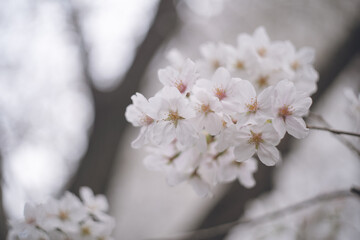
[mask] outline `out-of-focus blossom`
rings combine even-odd
[[[82,239],[91,240],[105,239],[112,240],[111,236],[115,223],[114,219],[105,213],[108,207],[106,198],[102,195],[94,196],[93,192],[88,187],[84,187],[80,189],[83,202],[74,195],[68,192],[59,200],[51,199],[44,204],[39,204],[35,205],[27,203],[24,209],[24,220],[13,221],[8,236],[8,240],[78,240]]]

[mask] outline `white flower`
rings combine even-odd
[[[212,196],[211,185],[203,179],[201,175],[197,172],[194,172],[193,174],[189,176],[188,180],[189,184],[193,187],[194,191],[201,197],[210,197]]]
[[[126,109],[125,116],[128,122],[132,123],[136,127],[141,127],[139,135],[132,143],[132,147],[139,148],[148,143],[151,142],[154,124],[154,119],[149,116],[153,115],[156,108],[155,104],[150,104],[146,98],[140,93],[137,93],[131,97],[133,104],[129,105]]]
[[[222,118],[220,115],[222,108],[221,104],[217,98],[208,92],[200,88],[194,88],[193,94],[191,98],[194,108],[196,112],[196,116],[194,121],[200,131],[204,130],[213,135],[217,135],[220,131],[222,127]]]
[[[41,205],[37,205],[28,203],[26,203],[24,209],[24,220],[11,222],[12,229],[9,233],[8,239],[18,239],[41,240],[45,240],[49,239],[46,233],[40,229],[40,228],[46,219],[46,214],[43,207]]]
[[[211,81],[206,79],[199,79],[196,84],[197,87],[202,88],[206,90],[211,94],[219,99],[220,103],[221,102],[225,112],[231,112],[236,109],[239,102],[239,95],[241,91],[240,83],[242,80],[238,78],[231,78],[230,73],[226,69],[221,67],[217,70],[212,77]]]
[[[252,84],[248,81],[245,80],[240,82],[241,87],[242,91],[241,91],[239,96],[240,102],[238,106],[237,111],[239,114],[236,119],[239,123],[246,124],[248,123],[255,124],[258,122],[265,122],[266,120],[271,118],[271,102],[272,86],[265,89],[257,96],[255,89]]]
[[[184,63],[181,67],[180,69],[176,69],[170,66],[164,69],[160,69],[158,72],[159,79],[160,81],[164,86],[175,87],[178,89],[181,94],[185,94],[185,95],[190,92],[194,84],[198,77],[198,73],[197,72],[195,63],[189,59],[186,59]]]
[[[230,52],[232,51],[232,47],[223,43],[213,43],[209,42],[209,43],[202,44],[200,47],[200,52],[203,58],[203,59],[198,62],[199,69],[200,71],[204,77],[209,77],[220,67],[226,67],[227,65],[228,60]]]
[[[70,238],[75,240],[97,240],[101,239],[102,240],[107,239],[111,239],[110,235],[114,226],[112,225],[108,225],[102,222],[97,222],[89,218],[85,221],[78,225],[77,231],[69,234]]]
[[[302,48],[297,51],[291,42],[287,42],[283,49],[286,49],[286,53],[284,55],[284,59],[285,59],[284,63],[286,68],[292,71],[293,75],[290,79],[294,83],[297,90],[305,93],[309,96],[316,91],[317,87],[316,83],[318,79],[318,72],[314,69],[313,64],[315,56],[315,52],[314,49],[307,47]]]
[[[261,125],[247,125],[240,127],[236,133],[236,140],[234,152],[236,159],[241,162],[248,159],[252,157],[256,152],[259,158],[265,165],[270,166],[275,165],[280,159],[280,154],[276,147],[280,141],[280,137],[276,131],[270,123],[266,123]]]
[[[173,87],[165,87],[153,98],[149,102],[158,104],[159,108],[155,115],[150,116],[156,120],[153,130],[154,138],[154,142],[157,144],[168,144],[177,139],[180,144],[186,146],[190,146],[196,141],[197,135],[191,120],[195,116],[195,112],[190,106],[189,100],[179,92],[177,88]]]
[[[23,224],[22,225],[18,225],[13,227],[9,232],[7,238],[7,240],[51,240],[47,234],[43,231],[34,226],[31,226]]]
[[[182,53],[177,49],[174,48],[170,50],[166,55],[167,60],[169,61],[172,66],[178,70],[182,70],[181,69],[186,60]]]
[[[96,214],[95,215],[102,212],[106,212],[108,209],[108,204],[107,200],[105,196],[101,194],[95,196],[92,190],[88,187],[81,187],[80,190],[80,196],[83,201],[84,204],[92,214]]]
[[[252,83],[256,89],[257,92],[259,93],[267,87],[276,85],[280,80],[286,79],[292,76],[290,71],[288,71],[281,66],[281,65],[271,61],[268,62],[259,64],[259,63],[251,70],[251,74],[249,77],[249,79]]]
[[[283,137],[286,131],[291,135],[297,138],[303,138],[308,135],[308,130],[304,121],[302,117],[307,114],[312,102],[311,98],[299,93],[296,89],[293,83],[287,80],[283,80],[276,85],[274,89],[273,110],[274,118],[272,122],[275,129],[277,130],[281,137]]]
[[[238,162],[235,158],[232,147],[224,155],[219,158],[220,165],[218,177],[221,182],[230,182],[236,179],[238,179],[241,184],[247,188],[251,188],[255,186],[255,180],[253,175],[257,170],[257,162],[255,159],[251,158],[245,161]]]
[[[47,225],[46,229],[54,229],[58,228],[65,232],[72,232],[76,231],[77,225],[79,222],[83,220],[88,216],[85,208],[77,197],[73,193],[66,192],[64,196],[58,201],[54,199],[50,200],[45,206],[48,216],[46,224]]]
[[[248,79],[251,75],[252,70],[256,67],[257,63],[257,60],[255,55],[247,48],[239,44],[237,48],[231,47],[228,48],[228,58],[226,67],[231,73],[234,77],[238,77],[244,79]]]
[[[254,31],[253,35],[245,34],[240,34],[238,37],[238,46],[240,47],[249,49],[257,58],[258,61],[265,61],[269,59],[269,58],[273,60],[279,60],[280,55],[279,50],[281,48],[278,43],[271,43],[270,39],[264,27],[259,27]]]

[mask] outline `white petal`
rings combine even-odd
[[[93,199],[94,198],[94,194],[92,190],[88,187],[81,187],[79,191],[81,199],[85,202],[87,202]]]
[[[235,164],[233,164],[229,163],[221,167],[219,171],[218,177],[220,182],[230,182],[236,179],[237,175],[237,168]]]
[[[252,157],[255,152],[256,152],[255,145],[253,144],[249,144],[245,142],[235,147],[234,152],[236,159],[236,160],[240,162],[243,161],[247,160]]]
[[[229,71],[222,67],[221,67],[217,69],[214,74],[212,78],[212,81],[216,83],[223,83],[229,81],[231,78]]]
[[[177,79],[177,77],[179,74],[179,72],[173,68],[172,67],[168,67],[164,69],[160,69],[158,72],[158,76],[160,81],[164,86],[168,86],[175,87],[175,85],[174,85]]]
[[[146,143],[146,128],[145,126],[140,129],[140,132],[138,136],[135,140],[132,141],[131,146],[136,149],[138,149],[145,145]]]
[[[191,122],[189,121],[184,120],[180,120],[175,130],[176,134],[176,137],[182,145],[186,146],[190,146],[194,144],[197,138],[196,132],[193,127]]]
[[[300,99],[297,101],[292,105],[294,109],[294,115],[299,116],[299,117],[303,116],[307,114],[310,107],[312,103],[312,99],[309,97],[304,98]]]
[[[294,136],[294,137],[299,139],[303,138],[307,136],[309,130],[306,127],[306,125],[303,119],[301,118],[295,117],[289,116],[291,117],[287,117],[285,123],[286,121],[286,129],[290,135]]]
[[[286,132],[286,128],[285,123],[281,117],[277,117],[273,119],[272,122],[274,128],[278,133],[281,139],[282,138],[283,138]]]
[[[176,137],[175,133],[175,129],[174,124],[171,123],[167,121],[160,121],[154,125],[154,129],[153,130],[154,134],[153,135],[153,139],[156,144],[164,144],[172,142],[175,138]]]
[[[204,120],[204,124],[205,130],[209,132],[212,135],[218,135],[222,128],[222,119],[215,113],[208,113]]]
[[[252,173],[248,172],[242,172],[242,173],[238,175],[239,182],[245,187],[247,188],[251,188],[255,186],[256,182],[254,178]]]
[[[143,114],[134,104],[129,104],[131,105],[127,106],[125,113],[125,117],[128,122],[129,122],[135,127],[141,126],[141,120],[144,116],[144,112]]]
[[[198,176],[194,176],[189,179],[189,183],[190,183],[197,194],[201,197],[207,197],[212,196],[211,188],[209,184],[204,181]]]
[[[314,60],[315,56],[315,50],[312,48],[306,47],[304,47],[300,49],[297,54],[298,56],[299,61],[303,64],[312,64]]]
[[[279,160],[280,162],[280,154],[276,147],[266,144],[260,144],[259,149],[257,153],[260,160],[262,162],[266,165],[268,166],[272,166],[276,164]]]

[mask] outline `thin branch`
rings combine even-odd
[[[334,136],[351,150],[356,153],[360,158],[360,150],[355,147],[351,142],[347,140],[344,136],[338,134]],[[311,112],[310,113],[310,117],[315,118],[323,124],[328,128],[331,128],[331,126],[321,115]]]
[[[152,238],[146,240],[175,240],[187,238],[191,235],[192,239],[207,239],[214,236],[227,232],[232,228],[239,225],[245,225],[245,224],[254,226],[257,225],[262,224],[271,220],[277,219],[284,216],[292,214],[299,211],[310,207],[320,203],[342,198],[354,197],[355,196],[360,197],[360,189],[356,188],[352,188],[350,189],[334,191],[329,193],[322,194],[314,197],[281,209],[268,213],[262,215],[251,219],[243,219],[219,225],[214,227],[203,229],[198,230],[186,233],[175,236],[163,238]]]
[[[327,131],[335,134],[349,135],[351,136],[360,137],[360,133],[357,133],[345,131],[332,129],[326,127],[310,126],[308,124],[307,128],[317,130]]]

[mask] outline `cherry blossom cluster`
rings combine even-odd
[[[85,240],[113,240],[111,236],[115,223],[114,219],[105,212],[108,210],[108,202],[104,195],[94,195],[91,189],[87,187],[81,187],[80,192],[81,200],[73,194],[67,191],[60,200],[52,199],[43,204],[26,203],[24,210],[24,219],[11,222],[11,229],[8,235],[8,240]]]
[[[253,175],[257,168],[257,161],[252,157],[256,154],[261,162],[269,166],[274,165],[282,159],[276,147],[287,132],[297,138],[303,138],[309,133],[303,118],[307,113],[312,101],[309,96],[316,91],[317,72],[313,68],[314,51],[308,48],[303,48],[297,51],[289,41],[271,42],[263,27],[256,29],[253,35],[239,34],[237,47],[220,43],[208,43],[200,47],[202,58],[195,61],[185,58],[176,50],[169,51],[169,59],[172,65],[158,71],[159,80],[165,86],[148,100],[140,92],[132,96],[132,104],[127,107],[125,117],[134,127],[140,127],[140,135],[131,143],[134,148],[147,147],[149,154],[144,161],[149,169],[165,172],[169,185],[175,185],[184,181],[189,182],[200,196],[210,196],[212,187],[219,183],[229,182],[238,179],[243,186],[250,188],[256,184]]]

